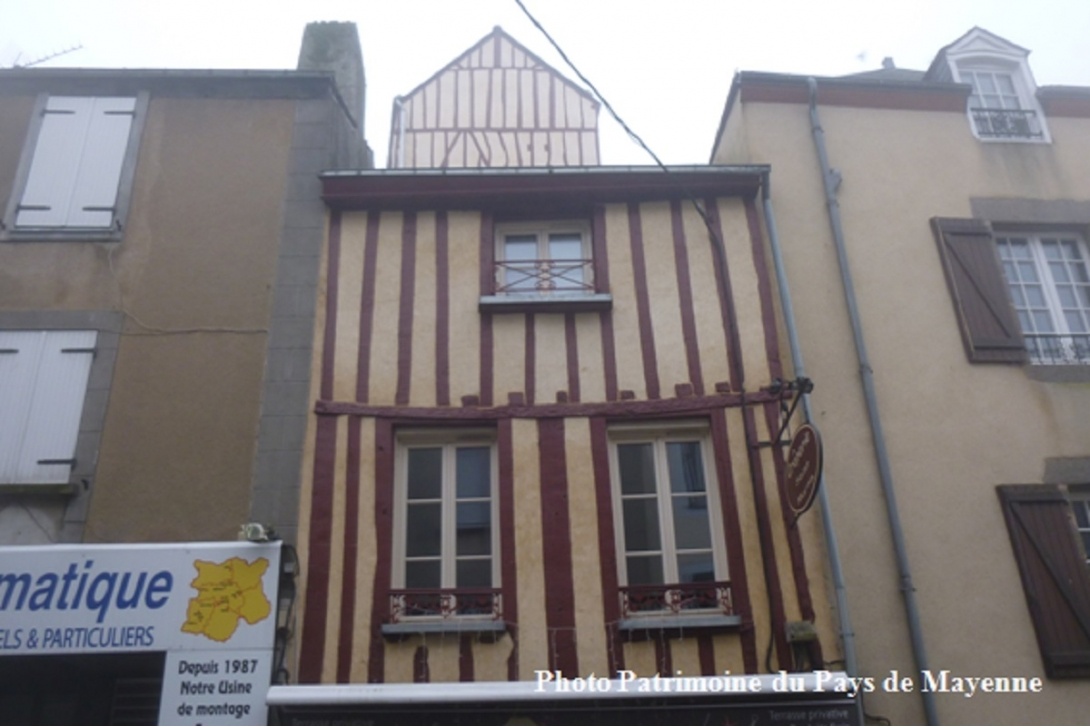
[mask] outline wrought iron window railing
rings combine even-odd
[[[490,618],[496,620],[501,619],[501,593],[499,589],[453,588],[455,589],[394,589],[390,591],[390,610],[388,623],[397,623],[407,619],[423,617],[428,618],[449,619],[469,616]]]
[[[731,585],[729,581],[707,581],[709,582],[655,585],[637,585],[621,587],[620,594],[622,618],[654,614],[680,615],[693,611],[715,611],[723,615],[734,615]]]
[[[1031,362],[1038,364],[1076,365],[1090,365],[1090,334],[1025,334],[1024,338]]]
[[[502,261],[496,263],[497,294],[538,293],[594,293],[590,259],[543,259],[539,260]]]
[[[978,136],[985,138],[1006,138],[1029,139],[1043,138],[1043,133],[1035,110],[1013,109],[971,108],[970,110]]]

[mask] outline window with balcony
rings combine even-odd
[[[1046,364],[1090,364],[1090,277],[1088,273],[1086,247],[1082,239],[1075,234],[1035,233],[1036,234],[997,235],[996,240],[1003,271],[1031,361]]]
[[[677,426],[618,428],[611,432],[611,463],[618,560],[621,610],[623,619],[701,615],[733,615],[733,610],[717,489],[709,484],[707,457],[707,431],[699,424]]]
[[[496,225],[492,275],[493,295],[482,298],[482,308],[497,310],[591,310],[608,308],[612,298],[597,289],[592,239],[589,224],[584,221],[533,221]]]
[[[969,111],[977,135],[984,139],[1015,139],[1040,140],[1044,136],[1037,112],[1032,103],[1019,89],[1015,75],[1004,71],[964,68],[959,70],[962,82],[971,83],[973,90],[969,100]]]
[[[1090,260],[1083,236],[1070,231],[1014,232],[994,233],[986,221],[975,219],[932,218],[932,224],[967,355],[972,362],[1029,363],[1041,366],[1040,371],[1082,377],[1085,365],[1090,364]]]
[[[500,228],[497,241],[496,292],[503,295],[543,295],[547,296],[582,295],[593,292],[593,272],[588,232],[583,225],[576,223],[552,223],[539,226]]]
[[[426,621],[495,620],[501,619],[496,488],[497,479],[494,434],[486,431],[457,431],[449,432],[410,432],[399,437],[395,471],[395,536],[389,624]]]

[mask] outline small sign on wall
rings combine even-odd
[[[823,462],[823,454],[820,436],[817,429],[811,424],[807,423],[799,427],[792,439],[788,452],[785,477],[785,492],[787,505],[796,520],[811,507],[816,496],[821,478]]]

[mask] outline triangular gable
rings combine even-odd
[[[531,68],[545,71],[554,76],[557,81],[584,97],[597,108],[599,102],[582,87],[572,82],[553,67],[516,40],[497,25],[490,33],[442,68],[402,97],[406,99],[417,93],[444,74],[454,69],[485,68]]]
[[[410,92],[394,101],[391,127],[389,165],[394,168],[591,166],[599,164],[597,125],[600,104],[590,93],[573,83],[498,27]]]
[[[978,26],[973,28],[938,51],[926,74],[927,80],[953,80],[949,73],[950,58],[978,55],[991,57],[1006,58],[1016,62],[1026,58],[1030,51]]]

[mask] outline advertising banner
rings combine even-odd
[[[0,656],[75,654],[153,651],[166,653],[160,714],[160,724],[264,724],[266,717],[264,698],[271,678],[281,543],[205,543],[36,546],[0,549]]]

